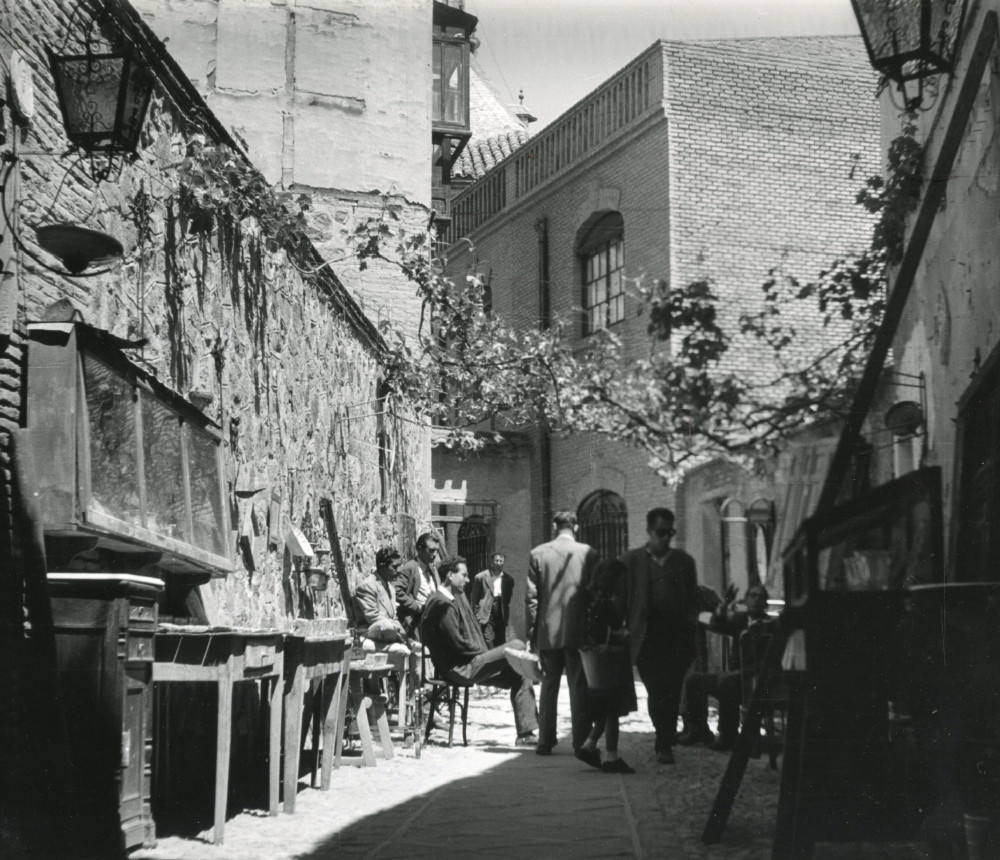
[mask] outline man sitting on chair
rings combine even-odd
[[[767,616],[768,592],[762,584],[749,586],[745,598],[746,612],[736,612],[735,586],[731,585],[727,590],[726,598],[714,612],[708,629],[733,636],[734,640],[730,653],[730,672],[692,672],[686,678],[684,688],[686,707],[684,715],[684,729],[677,741],[683,745],[706,743],[714,750],[727,751],[733,749],[739,728],[739,709],[741,704],[744,675],[753,675],[762,662],[768,639],[774,630],[774,621]],[[719,705],[719,737],[715,739],[707,723],[707,700],[710,695],[717,698]]]
[[[362,581],[355,590],[354,601],[358,616],[365,626],[365,636],[374,643],[378,643],[391,653],[408,653],[406,632],[396,616],[396,598],[393,581],[401,560],[400,554],[395,548],[388,546],[379,549],[376,554],[376,570]]]
[[[475,684],[509,689],[515,720],[517,745],[534,745],[537,722],[534,693],[531,682],[517,674],[507,662],[504,653],[506,647],[524,650],[524,642],[512,640],[488,650],[481,628],[465,594],[469,575],[465,558],[457,557],[442,562],[438,570],[442,583],[427,599],[420,624],[421,640],[428,649],[439,678],[463,687]]]

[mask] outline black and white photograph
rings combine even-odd
[[[995,860],[1000,857],[1000,0],[0,0],[0,857],[12,860],[759,860]]]

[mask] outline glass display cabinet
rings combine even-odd
[[[912,724],[899,706],[907,697],[905,680],[908,639],[902,627],[908,595],[915,586],[942,580],[943,564],[940,468],[926,468],[906,475],[806,521],[785,553],[786,629],[790,631],[783,664],[792,679],[776,843],[791,855],[816,841],[881,840],[911,837],[926,806],[926,766],[912,736]]]
[[[81,537],[91,538],[91,545],[119,553],[158,552],[159,566],[168,572],[222,575],[231,568],[225,514],[220,428],[199,410],[129,358],[122,349],[127,343],[101,330],[79,323],[37,323],[29,325],[27,421],[35,439],[40,507],[49,551],[55,559],[66,556],[59,543],[76,547]]]

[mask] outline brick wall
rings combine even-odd
[[[717,43],[664,43],[671,153],[672,280],[679,285],[706,276],[712,279],[721,298],[723,325],[734,334],[739,313],[759,307],[759,288],[771,267],[779,266],[799,279],[813,278],[839,256],[864,249],[870,236],[871,218],[853,199],[866,178],[881,171],[881,158],[874,76],[860,38],[851,37],[739,39]],[[768,357],[752,344],[737,339],[726,360],[727,368],[761,379]],[[807,306],[795,321],[800,333],[801,355],[808,355],[823,332]]]
[[[626,276],[631,279],[666,279],[675,286],[708,276],[720,295],[723,325],[734,335],[739,311],[756,309],[768,270],[779,264],[797,278],[812,277],[838,256],[865,247],[872,221],[853,200],[864,179],[879,169],[879,136],[873,78],[860,39],[749,39],[706,43],[659,43],[659,59],[636,59],[663,73],[649,105],[597,150],[561,164],[553,177],[517,199],[513,195],[509,169],[504,175],[508,192],[501,207],[472,232],[475,267],[492,275],[494,305],[498,312],[521,324],[535,324],[539,306],[537,222],[545,218],[549,232],[552,309],[580,331],[581,271],[574,249],[578,229],[593,212],[620,211],[624,221]],[[680,543],[702,560],[705,534],[700,515],[652,472],[643,453],[598,436],[575,436],[552,439],[553,508],[575,508],[592,490],[609,489],[622,495],[629,511],[629,545],[644,541],[644,511],[658,505],[677,506]],[[638,299],[629,298],[624,321],[616,325],[632,358],[649,348]],[[726,368],[762,379],[769,366],[758,353],[737,342]],[[523,512],[524,523],[538,540],[548,537],[536,524],[541,506],[537,458],[533,458],[533,510]],[[820,335],[816,319],[807,314],[797,321],[807,345]],[[588,96],[565,115],[567,127],[577,129],[574,111],[590,122]],[[488,183],[503,173],[503,163],[479,182]],[[533,139],[543,147],[545,130]]]

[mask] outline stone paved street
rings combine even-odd
[[[651,754],[652,738],[640,684],[640,711],[623,723],[622,754],[639,772],[631,776],[605,775],[583,765],[570,755],[568,739],[568,704],[563,690],[560,712],[562,737],[554,755],[546,758],[510,746],[514,736],[508,699],[504,693],[471,697],[470,747],[426,746],[419,761],[406,749],[374,769],[340,768],[328,794],[301,785],[295,814],[270,818],[260,810],[245,811],[228,820],[224,846],[207,844],[208,830],[191,840],[162,834],[157,848],[133,855],[146,860],[192,860],[196,858],[400,858],[614,858],[768,858],[780,774],[768,770],[766,760],[752,760],[722,844],[706,848],[698,839],[727,758],[702,748],[678,750],[676,767],[657,766]],[[839,849],[821,856],[857,857],[858,851]],[[881,852],[862,856],[889,857]],[[891,856],[922,856],[911,852]]]

